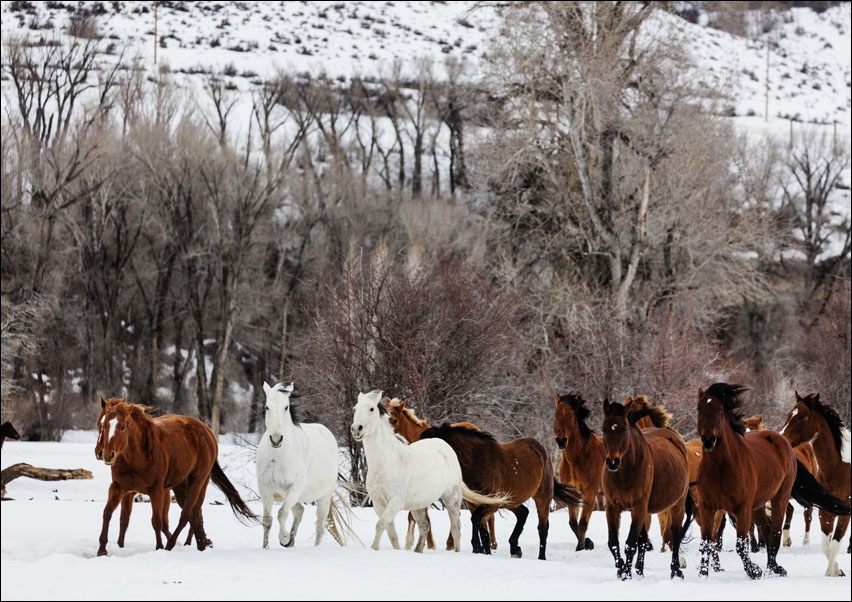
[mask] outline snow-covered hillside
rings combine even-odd
[[[164,68],[188,78],[212,72],[227,77],[233,86],[246,90],[281,70],[292,73],[324,74],[339,81],[390,76],[398,63],[402,74],[414,73],[420,59],[433,59],[437,77],[447,56],[466,61],[474,74],[491,41],[500,39],[500,21],[496,9],[488,4],[466,1],[440,2],[391,1],[385,2],[86,2],[66,1],[62,2],[2,2],[2,33],[4,40],[12,34],[47,39],[93,23],[112,56],[141,57],[143,65],[153,73]],[[712,92],[729,92],[735,100],[729,111],[739,118],[754,124],[790,121],[834,125],[847,132],[850,124],[852,77],[850,72],[851,6],[848,2],[819,14],[809,9],[795,9],[775,16],[771,31],[743,38],[662,13],[655,22],[656,35],[682,37],[687,43],[696,68],[690,76]]]

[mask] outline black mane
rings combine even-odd
[[[579,429],[581,435],[584,439],[588,439],[594,432],[588,425],[586,421],[590,417],[591,413],[590,409],[586,406],[586,402],[580,393],[571,393],[566,396],[560,395],[558,398],[560,403],[566,403],[572,407],[576,416]]]
[[[742,435],[746,432],[747,428],[743,422],[743,417],[741,412],[744,402],[739,396],[750,389],[747,387],[739,384],[715,383],[703,392],[704,394],[715,398],[722,402],[725,412],[734,431]]]

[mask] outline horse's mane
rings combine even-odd
[[[404,402],[397,398],[386,398],[382,401],[385,401],[389,407],[401,409],[409,419],[419,426],[428,427],[429,425],[425,420],[418,418],[413,410],[404,406]]]
[[[723,383],[714,383],[704,391],[705,395],[714,397],[721,401],[730,424],[734,431],[742,435],[746,433],[746,429],[741,412],[744,402],[739,396],[750,389],[742,385]]]
[[[441,425],[428,428],[421,436],[421,438],[427,438],[426,433],[435,433],[439,438],[443,438],[443,435],[450,435],[457,434],[465,436],[475,437],[484,440],[496,441],[495,437],[490,432],[479,430],[475,430],[465,426],[460,426],[454,425],[448,422],[443,422]]]
[[[829,405],[822,402],[818,393],[813,393],[808,395],[803,399],[803,403],[821,413],[825,419],[828,425],[836,448],[839,454],[843,457],[844,431],[845,427],[842,420],[836,410]]]
[[[628,414],[628,421],[632,424],[634,424],[643,417],[648,416],[655,427],[662,428],[670,427],[670,421],[673,415],[672,413],[667,411],[663,405],[652,406],[644,394],[629,398],[629,402],[625,404],[631,408]]]
[[[571,393],[566,396],[559,396],[557,400],[561,403],[566,403],[572,407],[576,416],[581,436],[586,439],[592,435],[593,431],[588,425],[586,421],[591,416],[591,411],[586,405],[586,400],[578,393]]]
[[[298,404],[294,403],[294,396],[292,395],[292,391],[286,391],[287,385],[293,385],[289,382],[281,382],[275,384],[271,389],[288,395],[290,403],[289,412],[292,423],[296,426],[301,426],[301,411]]]

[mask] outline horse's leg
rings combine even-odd
[[[379,516],[376,527],[375,537],[372,546],[374,550],[378,550],[382,533],[386,532],[393,548],[394,549],[400,549],[398,538],[394,523],[394,518],[398,512],[402,510],[403,502],[397,498],[393,498],[387,502],[384,506],[376,507],[374,500],[374,508]]]
[[[452,551],[460,552],[461,543],[460,514],[462,500],[461,497],[461,491],[457,490],[457,494],[453,493],[441,499],[448,513],[450,524],[450,533],[453,538],[454,546]]]
[[[135,492],[128,492],[121,500],[120,523],[120,528],[117,543],[120,548],[124,548],[126,532],[129,525],[130,516],[132,512],[135,496]]]
[[[427,535],[426,545],[428,549],[433,550],[435,549],[435,544],[431,527],[431,521],[428,514],[428,507],[424,510],[426,518],[430,525],[430,529]],[[448,550],[451,548],[447,548]]]
[[[819,513],[822,535],[822,549],[828,561],[825,576],[841,577],[846,575],[839,566],[837,562],[837,555],[839,551],[842,538],[846,531],[850,520],[850,516],[838,516],[820,509]]]
[[[710,559],[715,556],[718,557],[718,550],[716,546],[715,539],[717,535],[716,521],[717,513],[717,509],[704,502],[704,497],[698,492],[699,503],[696,518],[700,528],[701,538],[699,549],[701,556],[699,564],[699,576],[707,578],[709,574]]]
[[[785,514],[785,517],[782,529],[782,538],[781,542],[783,547],[790,547],[792,542],[791,541],[790,531],[793,515],[795,510],[792,502],[788,502]],[[751,551],[756,552],[754,545]]]
[[[261,521],[263,529],[263,534],[262,545],[263,549],[268,549],[269,534],[272,526],[272,517],[271,510],[273,503],[273,497],[272,493],[265,490],[265,488],[261,487],[259,492],[263,508]]]
[[[302,503],[296,502],[291,509],[293,517],[292,523],[289,532],[289,537],[287,547],[293,547],[295,543],[295,537],[303,517],[304,511],[304,507]],[[327,508],[326,513],[324,516],[327,516]]]
[[[671,578],[678,577],[684,579],[682,569],[686,567],[686,562],[680,553],[681,544],[683,540],[683,523],[686,512],[686,496],[675,505],[671,507],[667,513],[669,517],[669,531],[671,539],[669,543],[671,550]]]
[[[290,544],[290,532],[287,526],[287,521],[289,518],[290,512],[294,505],[294,504],[290,502],[289,498],[285,495],[277,514],[277,518],[279,526],[279,544],[284,547],[288,547]]]
[[[202,479],[194,480],[191,474],[187,481],[184,503],[181,509],[178,525],[173,532],[166,545],[167,550],[173,549],[182,530],[189,524],[195,535],[198,550],[205,550],[208,541],[203,527],[203,521],[201,509],[208,480]],[[169,490],[161,490],[167,493]]]
[[[495,523],[495,514],[493,513],[489,515],[487,520],[488,532],[489,532],[490,546],[491,550],[496,551],[498,547],[498,543],[496,538]]]
[[[779,576],[786,576],[787,572],[784,568],[777,563],[777,555],[780,548],[781,540],[781,532],[783,524],[785,512],[789,499],[780,500],[776,498],[772,500],[771,509],[767,515],[767,510],[765,506],[753,512],[752,517],[754,521],[759,520],[763,521],[764,528],[759,530],[766,545],[767,556],[767,570]]]
[[[637,575],[644,576],[644,557],[647,550],[648,531],[646,525],[646,519],[648,515],[643,515],[642,509],[635,509],[631,511],[631,523],[625,545],[625,558],[622,573],[619,575],[622,580],[632,579],[631,567],[635,555],[636,558],[635,568]]]
[[[162,539],[162,532],[164,528],[163,514],[164,508],[164,497],[170,495],[170,490],[166,489],[159,489],[154,486],[148,493],[150,499],[152,514],[152,526],[155,532],[156,540],[156,549],[161,549],[164,547]],[[172,538],[168,537],[167,542]],[[165,506],[167,511],[168,505]]]
[[[112,515],[115,509],[122,500],[126,494],[125,494],[114,481],[110,486],[108,492],[108,498],[103,511],[102,518],[102,529],[99,538],[99,548],[97,552],[98,556],[107,555],[106,544],[107,546],[109,525]]]
[[[407,519],[407,527],[405,543],[404,550],[409,550],[413,547],[414,531],[416,523],[413,513],[409,511]]]
[[[472,550],[474,554],[490,554],[490,548],[486,549],[485,548],[481,539],[481,530],[480,526],[484,518],[485,512],[485,506],[478,506],[476,507],[471,507],[471,540]]]
[[[589,522],[591,515],[595,508],[595,495],[593,494],[588,500],[584,494],[583,504],[580,513],[580,518],[575,533],[578,539],[577,547],[575,551],[590,550],[594,550],[594,544],[592,540],[586,536]],[[578,509],[573,507],[569,507],[569,513],[576,517]]]
[[[538,560],[546,560],[546,551],[549,528],[549,512],[550,514],[549,500],[540,500],[542,502],[536,501],[536,506],[538,517],[539,551]]]
[[[615,508],[613,504],[609,503],[606,508],[606,515],[608,531],[608,536],[607,545],[614,559],[618,575],[620,578],[624,570],[624,561],[621,554],[619,540],[619,532],[621,516],[620,511]]]
[[[808,506],[804,508],[803,514],[805,526],[805,532],[803,538],[803,545],[809,545],[809,534],[812,522],[813,514],[813,506]]]
[[[510,550],[511,557],[516,558],[522,558],[522,550],[519,545],[519,539],[524,527],[530,510],[524,505],[522,504],[510,510],[516,515],[516,523],[509,538]]]
[[[714,543],[711,553],[711,561],[714,572],[720,572],[724,570],[721,566],[719,552],[721,551],[723,543],[723,535],[727,520],[727,515],[724,511],[720,510],[714,514],[714,529],[713,533]]]
[[[419,535],[417,543],[414,549],[414,553],[422,553],[426,543],[427,536],[431,528],[430,522],[426,515],[425,509],[419,509],[417,510],[412,510],[411,513],[414,517],[417,523],[419,530]]]
[[[750,543],[749,532],[751,523],[748,510],[749,503],[744,503],[737,510],[730,512],[732,518],[736,529],[736,536],[735,551],[742,561],[744,569],[748,577],[752,579],[758,579],[762,577],[762,570],[750,559]],[[764,518],[759,520],[765,521],[765,512],[762,507]],[[779,525],[779,535],[780,533],[780,523]]]
[[[331,507],[331,494],[330,494],[317,500],[316,505],[316,530],[315,545],[319,545],[326,529],[326,523]]]

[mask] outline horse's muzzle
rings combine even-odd
[[[565,449],[567,442],[567,438],[555,438],[556,443],[559,449]]]
[[[711,452],[715,447],[717,443],[717,438],[714,434],[710,436],[701,436],[702,447],[704,451]]]
[[[615,472],[619,469],[620,465],[620,458],[606,458],[605,463],[607,469],[611,472]]]
[[[350,428],[351,435],[356,441],[360,441],[363,436],[363,427],[360,425],[356,425],[352,424]]]
[[[105,464],[109,466],[110,466],[115,462],[116,458],[116,453],[112,452],[108,458],[104,457],[103,456],[103,452],[101,452],[101,455]]]
[[[283,441],[283,435],[278,435],[277,438],[277,442],[275,437],[271,435],[268,437],[273,448],[280,448],[281,445]]]

